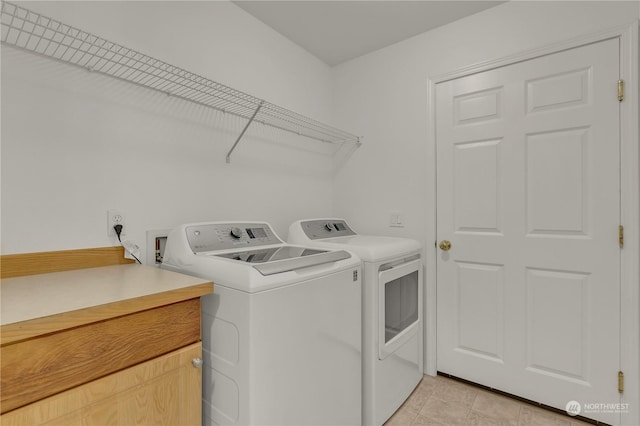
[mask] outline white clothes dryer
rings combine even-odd
[[[385,423],[413,391],[423,376],[422,301],[423,275],[421,258],[422,246],[418,241],[402,238],[358,235],[343,219],[310,219],[294,222],[289,229],[288,242],[318,248],[348,250],[359,256],[363,263],[363,297],[362,302],[363,324],[363,394],[363,424],[367,426],[379,426]]]
[[[265,222],[209,222],[181,225],[169,233],[161,267],[167,269],[201,277],[214,282],[214,294],[202,297],[203,381],[203,425],[361,425],[361,262],[355,255],[343,250],[312,249],[285,244]]]

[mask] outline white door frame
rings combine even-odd
[[[622,415],[622,424],[640,424],[640,248],[640,181],[639,116],[640,112],[639,97],[639,22],[632,23],[532,50],[463,68],[428,79],[428,122],[429,128],[427,152],[427,205],[435,206],[428,210],[427,224],[425,268],[425,281],[426,287],[424,304],[425,310],[425,373],[435,375],[437,371],[436,306],[437,289],[436,273],[437,251],[435,244],[437,239],[436,214],[437,209],[436,186],[437,182],[436,169],[435,88],[438,83],[520,62],[542,56],[613,38],[620,38],[620,66],[621,78],[624,82],[625,99],[620,104],[621,136],[621,223],[624,227],[624,247],[621,251],[621,355],[620,364],[625,376],[625,387],[621,402],[628,403],[628,412]],[[612,82],[612,96],[615,96],[615,82]],[[612,386],[616,385],[615,378],[612,378]]]

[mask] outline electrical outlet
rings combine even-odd
[[[117,238],[114,228],[114,226],[119,224],[123,226],[121,236],[126,235],[126,227],[124,221],[124,217],[123,213],[119,210],[108,210],[107,215],[107,223],[108,231],[107,235],[112,236]]]
[[[401,212],[391,212],[390,217],[389,226],[392,227],[404,227],[404,214]]]

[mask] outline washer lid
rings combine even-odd
[[[295,246],[281,246],[277,247],[269,247],[252,250],[244,250],[214,255],[217,256],[239,261],[250,263],[262,263],[296,258],[328,252],[326,250],[312,249]]]
[[[351,255],[345,251],[331,251],[312,249],[303,247],[289,246],[282,246],[253,250],[238,251],[229,253],[215,254],[215,256],[252,264],[255,269],[265,276],[328,263],[351,258]]]

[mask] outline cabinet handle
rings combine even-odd
[[[194,358],[192,361],[192,365],[196,368],[202,368],[203,364],[203,360],[200,358]]]

